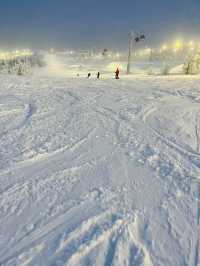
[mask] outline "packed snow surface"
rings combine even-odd
[[[121,76],[121,80],[113,80],[113,74],[107,74],[99,79],[85,79],[85,72],[78,77],[66,68],[64,64],[52,57],[49,64],[49,68],[42,73],[27,77],[0,75],[0,265],[77,265],[105,265],[132,265],[197,266],[200,262],[199,256],[200,196],[200,78],[192,76],[169,76],[164,77],[138,76]]]

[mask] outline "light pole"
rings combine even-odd
[[[127,70],[127,74],[130,74],[131,72],[131,61],[133,46],[133,42],[136,43],[140,43],[138,42],[142,41],[146,39],[146,36],[143,34],[136,34],[136,37],[133,31],[132,30],[129,34],[129,48],[128,55]]]
[[[127,74],[129,74],[132,72],[130,71],[131,65],[132,50],[133,48],[133,41],[134,33],[131,31],[129,34],[129,46],[128,44],[129,48],[128,51],[128,55],[127,70]]]

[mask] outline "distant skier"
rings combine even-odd
[[[101,78],[100,77],[100,72],[98,72],[97,75],[97,79]]]
[[[91,73],[88,73],[87,79],[88,77],[88,80],[91,76]]]
[[[115,73],[115,79],[119,79],[119,69],[118,67]]]

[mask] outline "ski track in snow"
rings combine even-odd
[[[0,97],[0,120],[1,124],[0,129],[0,134],[3,135],[10,131],[18,129],[26,124],[28,120],[33,114],[35,110],[34,111],[34,106],[30,103],[23,102],[22,100],[17,97],[10,95],[5,95],[7,96]],[[5,127],[1,127],[4,126],[5,124]],[[6,118],[8,117],[9,119]]]
[[[197,266],[199,261],[200,181],[200,135],[199,131],[200,91],[199,80],[186,77],[145,77],[123,78],[118,81],[107,78],[99,81],[75,78],[65,75],[64,63],[59,63],[58,58],[50,57],[51,65],[56,61],[57,73],[51,67],[50,75],[44,74],[28,77],[16,77],[0,76],[1,85],[0,92],[0,214],[0,265],[103,265],[107,266],[116,265],[158,266],[163,265]],[[5,95],[4,87],[9,89],[9,95]]]

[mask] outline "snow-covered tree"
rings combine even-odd
[[[200,73],[200,51],[199,53],[192,57],[188,59],[188,60],[184,65],[184,73],[187,74],[196,74]]]

